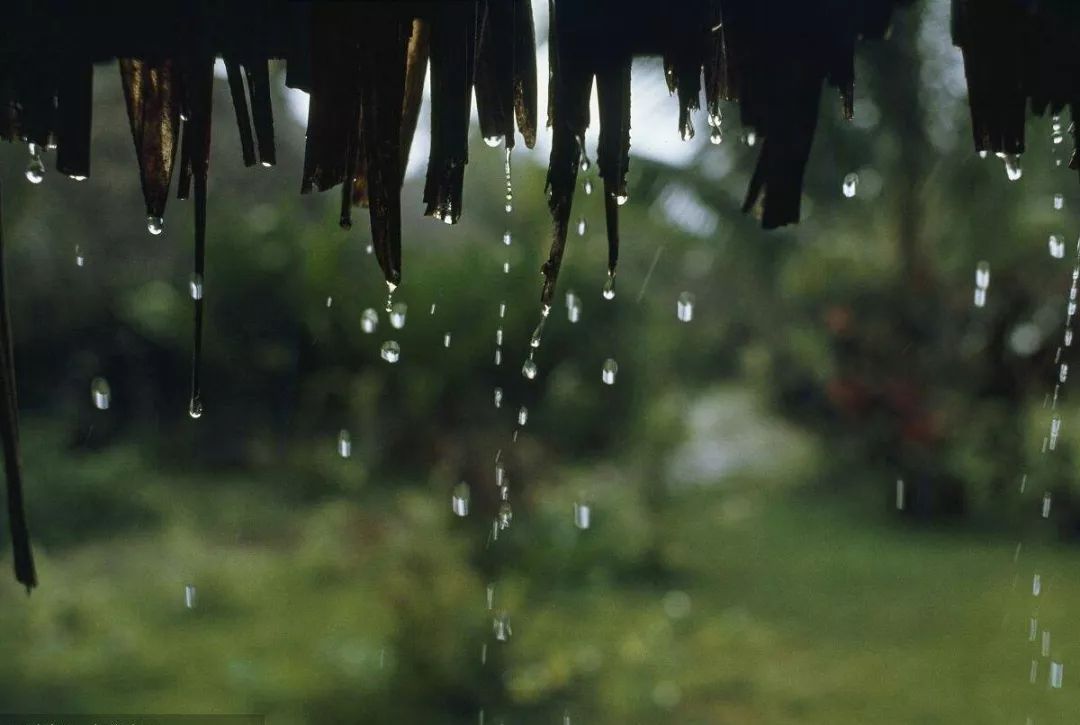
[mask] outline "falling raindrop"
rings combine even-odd
[[[987,289],[990,283],[990,266],[988,262],[984,261],[980,261],[976,267],[975,281],[976,287]]]
[[[163,234],[163,218],[158,216],[148,216],[146,219],[147,231],[152,235],[157,236]]]
[[[495,596],[495,583],[489,583],[486,587],[486,605],[488,610],[492,610],[493,608]]]
[[[589,505],[575,502],[573,507],[574,519],[574,523],[577,528],[581,530],[585,530],[590,528],[591,518],[591,510]]]
[[[372,334],[377,328],[379,320],[378,314],[373,308],[366,308],[361,315],[361,328],[364,333]]]
[[[503,396],[503,391],[501,387],[496,387],[493,394],[494,400],[494,406],[500,409]]]
[[[326,298],[326,307],[329,308],[331,307],[333,303],[333,299],[331,295]]]
[[[612,300],[615,296],[615,275],[613,271],[609,270],[602,291],[602,295],[605,300]]]
[[[381,345],[381,358],[390,363],[396,363],[400,358],[400,346],[396,341],[388,340]]]
[[[449,348],[451,343],[451,332],[446,332],[443,338],[443,342],[444,348]]]
[[[1033,596],[1039,596],[1041,592],[1041,574],[1035,573],[1032,580],[1032,592]]]
[[[895,491],[895,504],[897,510],[903,510],[905,506],[905,482],[901,479],[897,479]]]
[[[617,362],[613,358],[608,358],[604,363],[602,367],[602,381],[609,386],[614,384],[618,368]]]
[[[714,145],[718,145],[722,143],[723,139],[721,127],[713,127],[710,131],[710,143]]]
[[[528,410],[526,406],[521,406],[518,413],[517,420],[519,426],[524,426],[527,424],[528,416]]]
[[[845,197],[852,198],[856,196],[859,179],[858,175],[853,172],[845,175],[842,185],[842,192]]]
[[[501,365],[502,357],[502,351],[498,347],[495,351],[494,360],[494,364],[497,366]]]
[[[1063,194],[1059,193],[1055,193],[1053,196],[1053,208],[1056,210],[1062,210],[1064,206],[1064,198]]]
[[[746,134],[746,142],[747,146],[752,147],[756,146],[756,132],[753,130],[749,130]]]
[[[1065,383],[1068,375],[1068,363],[1061,363],[1059,370],[1059,382]]]
[[[508,261],[507,261],[503,263],[503,272],[504,274],[508,274],[510,270],[510,265]]]
[[[580,320],[581,308],[581,301],[573,291],[568,291],[566,295],[566,303],[568,320],[572,323],[576,323]]]
[[[512,510],[509,502],[505,501],[499,507],[497,520],[499,528],[504,530],[508,528],[512,519]]]
[[[1064,343],[1066,347],[1071,346],[1072,341],[1073,337],[1073,329],[1069,328],[1065,330],[1064,337]]]
[[[523,375],[528,379],[535,379],[537,375],[538,371],[537,365],[532,357],[529,357],[523,365],[522,370]]]
[[[398,285],[395,283],[388,280],[386,281],[387,288],[387,298],[385,306],[385,310],[387,313],[391,313],[393,305],[393,295]]]
[[[1051,662],[1050,673],[1050,686],[1055,689],[1060,689],[1063,685],[1063,664],[1058,662]]]
[[[78,267],[83,267],[85,263],[85,258],[79,245],[75,245],[75,262]]]
[[[501,319],[505,317],[506,309],[506,304],[504,303],[500,303],[499,308],[499,318]]]
[[[74,175],[69,175],[69,179],[78,182],[86,181],[88,177],[84,175],[76,175],[72,174]]]
[[[501,346],[503,343],[503,339],[504,335],[502,326],[496,329],[496,344]]]
[[[1003,161],[1007,177],[1009,181],[1018,181],[1022,176],[1022,170],[1020,154],[1003,154],[999,153],[998,155]]]
[[[189,282],[189,293],[192,300],[201,300],[203,297],[203,277],[199,274],[195,273],[191,275]]]
[[[677,301],[677,318],[683,322],[690,322],[693,318],[695,299],[694,295],[690,292],[684,291],[680,295]]]
[[[587,228],[587,221],[584,216],[579,219],[577,226],[577,232],[579,236],[583,236],[586,232]]]
[[[111,391],[109,383],[103,378],[99,377],[93,379],[91,383],[91,393],[93,402],[96,408],[100,410],[106,410],[110,407],[111,397]]]
[[[201,398],[196,395],[189,400],[189,417],[193,419],[200,419],[204,412],[203,405],[201,401]]]
[[[986,303],[986,292],[987,292],[985,288],[976,288],[974,292],[974,305],[980,308],[984,307]]]
[[[185,586],[184,596],[185,608],[192,609],[196,606],[197,598],[197,591],[195,585],[189,584]]]
[[[585,179],[583,183],[583,190],[586,195],[591,195],[593,188],[592,183],[590,179]]]
[[[1056,413],[1052,416],[1051,420],[1049,436],[1049,450],[1055,450],[1061,427],[1061,416]]]
[[[507,612],[499,612],[495,617],[493,621],[493,632],[496,640],[504,642],[509,640],[512,634],[509,618]]]
[[[507,214],[511,213],[513,209],[513,197],[511,177],[511,150],[508,146],[505,151],[504,171],[505,179],[505,202],[504,209]]]
[[[1049,251],[1052,257],[1057,258],[1064,258],[1065,254],[1065,245],[1064,240],[1055,235],[1050,235],[1048,242]]]
[[[389,313],[389,317],[392,327],[396,329],[402,329],[405,325],[407,310],[407,305],[403,302],[393,303]]]
[[[33,143],[29,143],[28,147],[30,158],[28,165],[25,171],[25,178],[31,183],[36,185],[42,183],[45,173],[45,167],[41,157],[40,147]]]
[[[454,514],[460,517],[464,517],[468,515],[470,498],[470,489],[467,483],[461,482],[454,488],[452,496],[452,510]]]
[[[1041,647],[1040,652],[1043,657],[1048,657],[1050,653],[1051,637],[1051,633],[1047,630],[1043,630],[1041,638]]]
[[[1052,498],[1050,492],[1045,492],[1042,501],[1042,518],[1046,519],[1050,516]]]
[[[492,136],[484,137],[484,141],[488,146],[493,148],[498,146],[503,143],[503,137],[498,135]]]
[[[512,233],[508,230],[504,232],[502,239],[504,245],[510,245],[512,242]]]
[[[345,429],[341,429],[338,436],[337,443],[337,449],[338,453],[341,458],[347,458],[351,457],[351,437],[349,431]]]
[[[628,194],[623,193],[621,194],[616,194],[615,199],[618,206],[623,206],[628,202],[629,198]]]

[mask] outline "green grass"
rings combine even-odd
[[[1080,602],[1074,550],[1028,542],[1014,564],[1015,541],[972,530],[948,532],[908,526],[852,501],[747,476],[653,500],[626,471],[593,469],[519,488],[514,523],[497,544],[496,608],[509,611],[514,634],[508,644],[494,642],[485,600],[483,521],[458,521],[450,514],[449,493],[435,486],[391,489],[367,483],[347,494],[328,486],[293,497],[271,476],[178,477],[153,470],[128,450],[72,462],[30,463],[43,480],[38,497],[52,492],[76,506],[80,489],[64,471],[89,465],[87,500],[117,512],[118,530],[45,537],[38,547],[42,586],[29,597],[10,581],[0,586],[0,709],[16,711],[133,712],[268,712],[271,724],[341,722],[476,723],[483,707],[487,723],[557,723],[566,711],[575,723],[1012,723],[1061,721],[1080,706],[1080,628],[1072,617]],[[1037,609],[1040,625],[1052,631],[1051,658],[1066,663],[1063,689],[1048,688],[1049,662],[1028,639],[1028,617]],[[569,512],[585,480],[593,498],[593,528],[577,532]],[[115,483],[115,495],[139,500],[123,507],[102,505]],[[184,585],[198,586],[198,606],[184,608]],[[1032,572],[1042,573],[1042,595],[1031,597]],[[1027,682],[1032,657],[1039,663],[1036,685]],[[479,661],[486,640],[488,664]]]

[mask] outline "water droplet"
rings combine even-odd
[[[400,346],[396,341],[388,340],[381,345],[381,358],[390,363],[396,363],[400,358]]]
[[[196,606],[197,600],[197,591],[195,585],[189,584],[185,586],[184,596],[185,608],[192,609]]]
[[[605,300],[613,300],[615,297],[615,276],[613,272],[609,271],[602,290],[602,295]]]
[[[506,309],[506,304],[504,303],[500,303],[499,308],[499,318],[501,319],[505,317]]]
[[[1073,330],[1070,328],[1066,328],[1064,335],[1064,342],[1065,346],[1071,346],[1072,341],[1073,337]]]
[[[692,293],[684,291],[680,295],[677,301],[677,318],[683,322],[688,322],[692,321],[695,301],[695,297]]]
[[[99,377],[93,379],[91,383],[91,393],[93,402],[96,408],[100,410],[108,410],[111,400],[111,389],[109,383],[103,378]]]
[[[538,368],[534,360],[530,357],[523,365],[522,370],[523,375],[528,379],[535,379],[538,372]]]
[[[586,530],[590,528],[591,518],[591,510],[589,505],[575,502],[573,507],[574,519],[574,525],[581,530]]]
[[[694,138],[695,131],[692,123],[688,117],[686,122],[685,122],[680,130],[680,136],[682,141],[688,141]]]
[[[1032,580],[1032,592],[1033,596],[1039,596],[1041,592],[1041,574],[1035,573]]]
[[[504,335],[502,326],[496,329],[496,344],[501,346],[503,343]]]
[[[722,131],[720,127],[717,126],[710,129],[710,143],[714,145],[718,145],[722,143],[723,140]]]
[[[75,245],[75,262],[78,267],[83,267],[85,263],[85,258],[79,245]]]
[[[72,174],[74,175],[69,175],[69,179],[78,182],[86,181],[88,177],[83,175],[78,175]]]
[[[1028,638],[1030,642],[1036,641],[1038,630],[1038,619],[1032,616],[1029,620],[1029,631]]]
[[[396,329],[402,329],[405,325],[407,310],[407,305],[403,302],[399,302],[393,304],[390,310],[389,317],[392,327]]]
[[[628,194],[623,193],[621,194],[616,194],[615,196],[616,202],[618,206],[623,206],[628,202],[629,198]]]
[[[749,130],[746,135],[746,145],[753,148],[756,144],[757,139],[755,130]]]
[[[444,348],[449,348],[451,343],[451,333],[447,331],[444,335],[443,340]]]
[[[387,298],[385,306],[385,310],[387,313],[391,313],[393,306],[393,295],[398,285],[388,280],[386,283],[388,292],[387,293]]]
[[[986,261],[980,261],[976,267],[975,281],[976,287],[983,288],[988,288],[990,281],[990,264]]]
[[[497,487],[501,489],[507,485],[507,479],[505,469],[500,463],[497,463],[495,469],[495,482]]]
[[[1055,689],[1060,689],[1063,685],[1063,664],[1058,662],[1051,662],[1050,669],[1050,686]]]
[[[349,458],[351,455],[351,437],[349,431],[345,429],[341,429],[338,436],[337,443],[337,449],[338,453],[341,458]]]
[[[260,165],[264,168],[272,168],[273,166],[272,162],[266,161],[262,161]]]
[[[1055,193],[1053,196],[1053,208],[1056,210],[1062,210],[1064,206],[1064,198],[1063,194],[1059,193]]]
[[[504,245],[510,245],[512,242],[512,233],[508,230],[504,232],[502,239]]]
[[[608,358],[604,363],[602,367],[602,381],[609,386],[614,384],[618,368],[617,362],[613,358]]]
[[[363,332],[369,334],[374,333],[377,328],[379,320],[378,312],[371,308],[366,308],[361,315],[361,328]]]
[[[501,387],[495,387],[493,396],[494,400],[494,406],[500,409],[503,396],[503,391]]]
[[[25,178],[31,183],[36,185],[43,182],[45,174],[45,167],[41,157],[40,152],[35,144],[29,144],[30,154],[30,159],[25,171]]]
[[[369,243],[365,246],[365,253],[369,254],[373,254],[374,252],[373,244]]]
[[[1003,160],[1007,177],[1009,181],[1018,181],[1022,176],[1022,170],[1020,154],[998,154]]]
[[[987,150],[983,149],[978,151],[977,154],[981,160],[987,158],[988,154]]]
[[[524,426],[527,424],[528,416],[528,412],[527,407],[521,406],[519,410],[517,420],[519,426]]]
[[[583,183],[583,190],[586,195],[591,195],[593,187],[591,180],[585,179]]]
[[[193,419],[200,419],[204,412],[203,404],[200,397],[194,395],[189,402],[189,417]]]
[[[580,163],[580,170],[583,172],[588,172],[591,167],[591,163],[588,157],[584,152],[584,148],[582,146],[582,157]]]
[[[1055,450],[1057,441],[1059,436],[1062,422],[1060,414],[1055,413],[1051,419],[1048,444],[1050,450]]]
[[[470,489],[467,483],[461,481],[454,489],[452,495],[452,512],[459,517],[464,517],[468,515],[470,498]]]
[[[499,135],[484,137],[484,143],[490,147],[494,148],[502,144],[504,137]]]
[[[1059,370],[1059,382],[1065,383],[1068,375],[1068,363],[1061,363]]]
[[[493,609],[495,594],[495,588],[496,588],[494,583],[489,583],[486,587],[486,604],[488,611]]]
[[[987,293],[986,289],[982,288],[976,288],[974,292],[974,306],[981,308],[985,306]]]
[[[571,323],[575,323],[580,320],[581,308],[581,301],[572,290],[566,293],[566,302],[568,319]]]
[[[1064,258],[1065,254],[1065,245],[1064,240],[1055,235],[1050,235],[1049,237],[1048,244],[1050,255],[1055,258]]]
[[[503,272],[504,274],[508,274],[510,270],[510,266],[509,261],[507,261],[503,263]]]
[[[499,348],[495,348],[495,365],[502,365],[502,352]]]
[[[1050,516],[1052,498],[1050,492],[1045,492],[1042,501],[1042,518],[1046,519]]]
[[[163,217],[149,216],[146,219],[147,231],[152,235],[157,236],[163,234]]]
[[[579,236],[583,236],[586,232],[587,228],[587,221],[585,217],[581,217],[577,224],[577,232]]]
[[[504,500],[502,504],[500,505],[497,516],[497,522],[500,529],[504,530],[508,528],[512,520],[512,510],[509,502]]]
[[[845,197],[852,198],[856,196],[859,179],[858,175],[853,172],[845,175],[842,185],[842,192]]]
[[[193,300],[201,300],[203,297],[203,277],[196,273],[191,275],[189,283],[189,291],[190,295]]]
[[[512,634],[508,613],[504,612],[499,612],[495,617],[493,621],[493,632],[496,640],[504,642],[509,640]]]
[[[897,510],[903,510],[905,506],[905,482],[901,479],[897,479],[895,493],[895,503]]]
[[[327,296],[325,304],[327,308],[331,307],[333,303],[333,299],[332,296]]]

